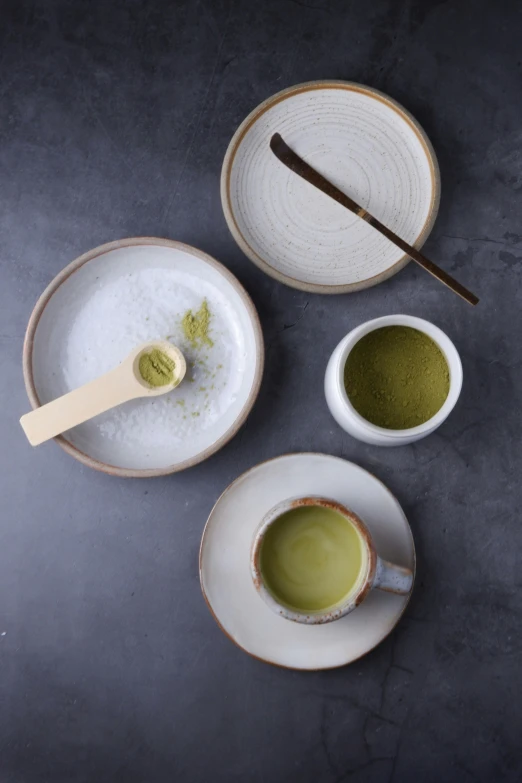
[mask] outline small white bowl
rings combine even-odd
[[[331,413],[341,427],[351,435],[359,440],[373,445],[386,446],[397,446],[411,443],[427,436],[437,429],[445,420],[453,409],[459,397],[462,385],[463,375],[460,357],[453,343],[444,332],[433,324],[423,319],[403,314],[398,314],[378,318],[361,324],[344,337],[333,352],[328,364],[325,377],[325,390],[326,400]],[[435,415],[421,425],[411,428],[399,430],[385,428],[372,424],[361,416],[352,405],[345,390],[344,379],[344,369],[349,353],[360,339],[370,332],[380,328],[393,325],[409,326],[427,334],[440,348],[447,361],[450,375],[450,386],[448,395],[443,405]]]

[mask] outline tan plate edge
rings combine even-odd
[[[339,80],[319,80],[301,83],[285,89],[271,96],[256,107],[243,121],[233,136],[228,146],[222,166],[220,188],[222,206],[227,224],[236,242],[248,258],[265,273],[282,283],[296,289],[312,293],[333,294],[349,293],[371,287],[389,278],[398,272],[411,260],[406,254],[386,271],[360,282],[341,285],[327,285],[306,283],[279,272],[253,250],[240,231],[232,209],[230,195],[230,176],[235,155],[245,135],[258,118],[270,108],[290,96],[302,92],[323,89],[343,89],[362,93],[381,101],[398,113],[413,129],[425,150],[429,162],[432,180],[432,196],[429,214],[421,231],[413,244],[416,249],[420,249],[431,232],[438,213],[441,188],[440,171],[437,158],[430,140],[422,127],[409,111],[398,102],[376,89],[354,82]]]
[[[404,614],[409,604],[415,583],[417,562],[415,546],[411,528],[399,502],[386,485],[372,473],[353,462],[334,455],[317,452],[296,452],[292,453],[285,453],[261,462],[244,472],[229,484],[216,500],[208,516],[202,535],[199,553],[199,575],[202,594],[210,613],[221,631],[240,649],[256,660],[266,663],[278,668],[295,671],[323,671],[341,668],[356,662],[370,653],[386,640],[397,626]],[[406,602],[392,627],[379,642],[357,658],[334,666],[322,667],[318,669],[286,666],[269,659],[262,658],[249,651],[233,638],[223,626],[214,612],[204,588],[202,573],[202,565],[203,549],[208,527],[215,509],[220,502],[239,482],[243,480],[252,472],[261,466],[282,459],[295,456],[312,456],[327,457],[349,463],[364,471],[377,481],[395,501],[401,510],[406,521],[410,538],[413,554],[413,575],[412,586]]]
[[[26,330],[23,347],[23,376],[28,397],[33,410],[41,405],[35,389],[32,365],[32,354],[36,330],[41,316],[51,297],[66,280],[86,263],[110,251],[126,247],[145,245],[161,246],[181,250],[206,262],[217,270],[230,282],[241,298],[250,316],[254,330],[256,347],[257,363],[253,383],[248,397],[239,416],[230,428],[213,444],[198,455],[182,462],[165,468],[140,470],[118,467],[101,462],[90,457],[61,436],[54,439],[66,452],[87,466],[110,475],[129,478],[146,478],[172,474],[193,466],[203,461],[215,453],[234,437],[245,421],[251,411],[259,393],[263,373],[265,353],[263,336],[258,314],[251,298],[237,278],[222,264],[204,252],[182,242],[154,237],[135,237],[114,241],[98,246],[78,257],[65,267],[51,282],[40,296],[31,314]]]

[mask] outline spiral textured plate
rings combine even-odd
[[[388,97],[368,87],[350,82],[323,81],[303,84],[282,91],[261,104],[247,117],[231,140],[222,168],[221,195],[225,216],[232,234],[245,254],[264,271],[287,285],[312,292],[342,293],[375,285],[401,269],[409,260],[401,251],[367,224],[282,165],[269,149],[269,141],[273,133],[279,132],[290,147],[322,174],[407,242],[419,248],[427,238],[436,217],[440,195],[440,179],[437,161],[432,147],[423,130],[405,109]]]

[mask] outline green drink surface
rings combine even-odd
[[[336,511],[318,506],[304,506],[287,511],[269,527],[261,544],[260,557],[260,568],[266,588],[279,602],[300,612],[318,612],[334,606],[350,594],[359,583],[366,560],[366,550],[359,533],[352,523]]]

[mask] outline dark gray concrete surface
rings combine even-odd
[[[0,27],[0,390],[0,783],[287,783],[453,783],[521,781],[522,675],[521,481],[522,185],[522,7],[518,2],[468,2],[303,0],[164,2],[136,0],[3,0]],[[192,471],[156,480],[118,480],[84,468],[51,443],[32,451],[17,422],[28,406],[22,378],[21,353],[24,330],[36,298],[57,272],[76,256],[102,242],[134,235],[160,235],[195,244],[224,262],[250,291],[262,317],[268,361],[260,398],[244,429],[223,451]],[[482,297],[474,310],[412,264],[385,284],[361,293],[332,298],[295,292],[262,275],[240,252],[228,231],[219,202],[219,172],[227,143],[240,121],[260,101],[287,85],[323,77],[355,80],[377,87],[402,102],[424,125],[438,154],[442,176],[442,208],[425,251]],[[417,586],[410,607],[395,633],[367,657],[350,667],[325,673],[300,673],[276,669],[249,658],[219,632],[199,592],[197,557],[201,531],[215,499],[237,474],[267,457],[305,449],[343,455],[376,473],[400,499],[411,522],[419,558]],[[329,416],[321,389],[327,356],[345,333],[363,319],[402,311],[433,320],[452,336],[463,357],[465,379],[462,400],[438,433],[415,445],[389,451],[362,445],[343,433]]]

